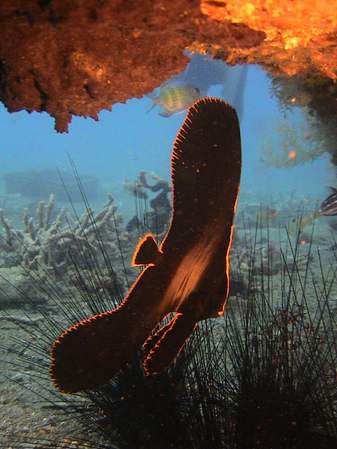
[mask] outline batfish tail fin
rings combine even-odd
[[[171,362],[175,359],[184,346],[189,337],[193,331],[197,323],[195,319],[188,314],[176,313],[170,322],[158,331],[153,337],[154,338],[160,337],[156,344],[150,351],[146,357],[143,364],[145,375],[151,375],[158,374],[167,368]],[[149,347],[149,340],[147,344]]]

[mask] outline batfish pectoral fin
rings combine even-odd
[[[131,265],[136,266],[141,265],[154,264],[162,254],[159,250],[158,246],[152,234],[150,233],[144,236],[139,242],[134,252]]]
[[[152,375],[157,374],[166,369],[179,353],[182,349],[190,335],[193,331],[197,323],[197,322],[190,314],[176,313],[170,322],[158,331],[153,337],[155,339],[159,338],[152,349],[150,350],[145,359],[143,365],[144,371],[146,375]],[[150,346],[149,342],[148,340],[147,345]]]

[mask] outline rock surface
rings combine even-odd
[[[138,98],[151,91],[165,80],[184,69],[188,61],[182,50],[192,45],[209,46],[215,45],[224,50],[222,56],[226,56],[229,48],[247,48],[258,45],[265,37],[264,32],[251,29],[243,24],[232,24],[227,20],[218,22],[201,13],[199,1],[193,0],[166,1],[76,0],[71,1],[63,0],[2,0],[0,6],[0,98],[10,112],[22,110],[33,111],[46,111],[55,118],[55,126],[58,131],[67,131],[72,114],[97,119],[97,114],[103,109],[109,109],[115,102],[123,102],[132,97]]]

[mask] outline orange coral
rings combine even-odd
[[[11,113],[23,109],[30,111],[45,111],[55,118],[57,131],[66,132],[72,115],[96,118],[102,109],[110,109],[114,103],[123,102],[132,97],[140,98],[185,68],[189,59],[183,54],[185,49],[208,54],[232,64],[252,63],[264,65],[273,75],[284,74],[291,76],[300,73],[309,78],[314,74],[335,81],[337,76],[337,0],[177,0],[169,2],[162,0],[144,0],[140,2],[123,2],[119,0],[83,0],[43,2],[15,0],[0,0],[0,26],[1,30],[0,51],[0,99]]]
[[[201,9],[204,14],[218,21],[230,21],[234,23],[243,23],[253,29],[266,32],[266,38],[259,46],[252,48],[235,48],[230,51],[229,62],[236,62],[243,57],[249,62],[266,64],[280,69],[290,76],[307,69],[311,66],[333,79],[337,79],[337,52],[335,44],[335,40],[337,29],[337,4],[336,0],[329,1],[325,0],[298,0],[294,1],[284,0],[219,0],[215,1],[201,0]]]

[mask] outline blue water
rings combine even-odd
[[[133,200],[124,190],[122,184],[125,179],[132,180],[136,178],[140,170],[153,171],[165,179],[169,179],[170,157],[173,142],[186,113],[175,114],[167,119],[159,116],[157,107],[149,112],[152,102],[148,96],[141,99],[132,99],[124,104],[115,104],[111,112],[101,111],[98,122],[74,116],[67,135],[55,133],[53,120],[45,113],[29,113],[23,112],[9,114],[4,107],[0,105],[0,187],[1,175],[10,172],[57,167],[64,170],[70,171],[68,153],[74,161],[80,174],[87,174],[97,176],[101,182],[105,191],[111,191],[119,202],[121,210],[126,215],[132,214]],[[243,151],[243,169],[240,199],[247,193],[255,193],[261,197],[281,193],[285,195],[294,193],[300,197],[307,195],[322,199],[326,197],[328,185],[334,185],[334,171],[327,156],[322,156],[314,161],[291,168],[281,169],[268,167],[261,161],[263,138],[274,133],[275,122],[284,120],[284,113],[280,108],[276,99],[272,96],[270,81],[265,72],[259,66],[250,66],[248,71],[242,105],[243,115],[241,121],[241,127]],[[289,124],[295,124],[304,119],[300,108],[293,108],[286,118]],[[223,89],[219,86],[213,86],[208,91],[208,95],[223,96]],[[232,102],[233,92],[231,88],[224,98]],[[232,71],[239,70],[234,67]]]
[[[38,270],[30,269],[26,266],[22,269],[17,265],[21,259],[5,251],[0,256],[0,292],[6,301],[14,297],[14,301],[8,301],[9,307],[0,305],[3,310],[1,318],[5,320],[13,315],[14,321],[18,315],[17,331],[10,326],[1,331],[2,342],[0,346],[0,352],[5,350],[5,358],[1,354],[0,359],[3,366],[0,370],[0,374],[4,374],[0,380],[0,401],[4,412],[6,428],[0,424],[0,435],[2,430],[9,435],[7,447],[65,447],[74,447],[78,444],[84,447],[74,434],[80,429],[79,435],[91,439],[95,437],[95,425],[99,426],[96,444],[100,444],[107,434],[106,444],[109,445],[109,435],[115,437],[121,429],[121,439],[125,436],[125,422],[129,426],[134,448],[138,437],[142,444],[147,444],[146,440],[153,447],[153,441],[164,431],[164,445],[168,447],[167,431],[172,424],[158,423],[158,430],[154,427],[156,423],[153,418],[153,413],[148,413],[151,400],[136,405],[129,417],[129,403],[133,407],[132,398],[142,398],[142,393],[149,389],[149,383],[141,386],[138,367],[134,378],[133,368],[123,377],[115,390],[103,389],[93,393],[92,397],[97,400],[83,402],[77,395],[72,401],[71,396],[64,397],[51,387],[50,380],[46,385],[45,380],[50,378],[45,367],[49,366],[50,344],[55,338],[55,332],[85,316],[87,310],[106,310],[111,289],[105,287],[106,276],[111,277],[111,269],[115,270],[118,277],[124,276],[118,252],[116,258],[112,257],[111,264],[106,265],[106,255],[114,246],[105,245],[102,235],[100,229],[93,234],[93,238],[99,238],[97,264],[92,262],[96,257],[96,250],[88,249],[89,245],[82,246],[80,239],[60,238],[60,247],[52,245],[49,240],[52,235],[49,228],[46,232],[41,232],[41,242],[37,239],[36,245],[44,249],[38,254],[44,256],[48,247],[48,255],[56,262],[61,251],[65,253],[64,259],[67,263],[64,276],[52,276],[52,265],[47,267],[47,262],[37,262]],[[27,203],[22,203],[22,197],[12,196],[11,211],[4,190],[4,175],[9,173],[33,170],[40,170],[57,168],[71,173],[71,165],[69,157],[73,160],[80,175],[92,175],[98,177],[104,192],[111,192],[116,199],[120,211],[127,221],[134,213],[134,199],[123,187],[123,182],[127,179],[132,182],[142,169],[154,173],[169,181],[170,173],[170,158],[173,142],[185,116],[185,112],[166,118],[160,117],[158,106],[150,111],[152,102],[148,95],[142,99],[131,99],[125,104],[114,105],[111,112],[104,111],[100,113],[98,122],[88,119],[74,117],[67,134],[59,134],[55,132],[53,119],[46,114],[20,112],[10,115],[1,104],[0,107],[0,208],[6,208],[4,217],[22,229],[22,213],[24,207],[31,207],[31,211],[36,209],[36,199],[23,198]],[[231,311],[240,310],[239,314],[228,322],[226,329],[232,336],[227,338],[230,344],[222,349],[216,336],[221,334],[221,330],[216,327],[209,348],[219,347],[219,354],[226,357],[225,362],[229,361],[228,373],[235,372],[229,379],[233,386],[234,409],[237,405],[236,394],[243,381],[236,378],[236,371],[245,372],[246,357],[241,358],[240,353],[245,343],[246,334],[242,328],[252,329],[252,341],[257,330],[258,332],[256,341],[261,341],[262,353],[268,346],[263,338],[263,332],[269,322],[274,326],[272,331],[276,339],[273,346],[277,351],[283,340],[278,341],[278,332],[284,334],[284,320],[278,317],[289,317],[280,310],[272,317],[274,307],[279,307],[279,302],[282,297],[283,307],[287,304],[290,318],[295,311],[295,320],[288,320],[292,334],[299,338],[300,345],[286,345],[286,353],[291,355],[291,361],[299,354],[304,367],[309,366],[314,353],[311,349],[317,347],[316,336],[322,334],[319,327],[322,322],[326,336],[332,328],[332,314],[328,305],[330,289],[332,298],[335,291],[331,281],[335,273],[331,267],[335,266],[336,259],[332,256],[332,262],[327,263],[327,281],[323,280],[323,273],[315,271],[320,264],[325,268],[325,262],[332,253],[330,240],[317,240],[323,249],[320,253],[324,259],[314,257],[314,265],[308,265],[301,274],[301,265],[297,263],[299,259],[295,258],[296,263],[291,265],[285,262],[277,275],[276,280],[264,274],[254,276],[251,264],[262,270],[273,266],[273,262],[280,267],[281,256],[286,258],[290,251],[278,254],[278,248],[272,239],[277,233],[273,233],[270,241],[264,241],[267,233],[256,235],[250,241],[250,233],[238,228],[238,240],[234,240],[235,264],[231,264],[231,271],[237,275],[239,292],[233,300],[242,298],[263,299],[260,306],[256,307],[257,315],[251,307],[245,307],[246,300],[240,301],[238,310],[232,306]],[[298,204],[306,197],[312,197],[312,207],[316,206],[316,200],[321,201],[327,197],[329,185],[335,185],[335,169],[330,162],[327,153],[314,161],[291,168],[271,168],[262,162],[263,146],[266,139],[273,137],[276,144],[282,145],[282,136],[275,131],[275,125],[284,121],[291,127],[300,128],[305,116],[300,108],[293,108],[285,115],[272,93],[270,80],[264,71],[258,66],[249,66],[244,91],[237,81],[240,77],[241,68],[234,67],[229,70],[229,79],[227,85],[212,84],[207,93],[213,96],[220,96],[238,107],[242,137],[243,161],[242,180],[239,199],[239,207],[265,201],[270,205],[270,200],[276,199],[282,208],[282,197],[286,204],[287,198],[296,199]],[[201,239],[201,244],[194,247],[190,252],[191,257],[183,259],[175,274],[170,267],[172,280],[168,280],[169,289],[179,283],[178,288],[183,292],[182,301],[185,301],[182,309],[188,312],[189,306],[184,308],[188,301],[185,293],[198,277],[204,282],[203,275],[210,276],[211,272],[207,264],[210,257],[205,257],[200,265],[196,259],[196,268],[192,265],[190,273],[185,261],[193,258],[200,250],[203,240],[212,249],[217,240],[210,240],[212,245],[208,244],[206,239]],[[333,343],[323,335],[321,348],[323,352],[317,366],[329,369],[322,377],[326,384],[313,384],[316,410],[324,416],[320,409],[320,400],[324,409],[328,409],[325,402],[329,394],[330,371],[334,373],[333,355],[329,356],[326,347],[333,353]],[[221,415],[221,391],[222,385],[216,386],[217,376],[211,379],[215,387],[211,396],[217,394],[216,413],[219,417],[215,424],[221,423],[220,430],[215,427],[214,439],[217,439],[217,432],[227,428],[238,429],[231,407],[227,406],[231,400],[230,394],[222,407],[229,419],[227,424]],[[322,311],[328,311],[326,324],[320,319],[317,325],[313,319],[314,332],[305,330],[305,336],[300,337],[303,328],[301,303],[305,305],[303,314],[310,310],[312,300],[315,307],[318,299],[322,301],[316,317],[322,317]],[[174,397],[174,382],[168,385],[173,394],[168,402],[170,409],[180,394],[185,395],[184,388],[193,382],[194,375],[207,380],[207,370],[198,372],[198,367],[194,366],[192,372],[188,369],[182,384],[179,379],[179,395]],[[193,416],[193,422],[197,423],[203,420],[207,426],[207,418],[202,412],[207,409],[211,410],[212,405],[207,405],[207,393],[202,399],[204,404],[201,409],[201,419],[198,415],[197,390],[192,388],[192,404],[190,410],[187,400],[187,415]],[[253,344],[253,349],[247,357],[253,356],[256,373],[264,363],[263,356],[270,367],[268,352],[262,355],[261,363],[256,361],[259,354],[256,350],[259,345]],[[301,365],[294,364],[295,382],[311,378],[302,375]],[[166,388],[161,392],[158,388],[159,382],[150,382],[150,388],[155,387],[155,391],[159,392],[160,405],[166,401],[165,394]],[[30,241],[25,239],[22,244],[19,240],[19,252],[22,248],[25,255],[34,248]],[[131,389],[134,393],[119,397],[119,390],[123,395],[124,381],[131,384],[135,380]],[[166,307],[163,301],[168,295],[164,292],[163,298],[158,297],[158,305],[155,304],[155,298],[150,298],[154,308]],[[202,359],[202,346],[198,346],[201,339],[197,337],[194,344],[198,345],[194,362]],[[237,369],[232,370],[233,361],[232,354],[239,355]],[[30,434],[31,430],[34,442],[20,446]],[[148,299],[139,296],[136,303],[140,308]],[[136,325],[143,325],[137,322],[148,312],[141,311],[135,320]],[[117,425],[116,430],[109,427],[115,415]],[[74,288],[68,289],[68,285],[77,284],[78,293],[74,295]],[[137,332],[130,330],[130,334],[137,344]],[[330,427],[328,422],[318,427],[326,431]],[[200,392],[205,390],[202,381],[198,381],[195,386],[201,385]],[[262,262],[262,254],[267,254],[268,263]],[[296,206],[296,202],[286,210],[291,213]],[[125,250],[124,260],[129,263],[129,254]],[[246,271],[240,268],[241,259],[246,266]],[[99,341],[95,339],[99,355],[105,351],[99,351]],[[94,208],[99,208],[103,205],[98,202],[94,204]],[[45,191],[45,185],[40,185],[41,192],[50,193]],[[81,420],[81,402],[85,409]],[[135,424],[139,410],[141,414],[139,422]],[[239,320],[249,318],[244,326]],[[299,241],[301,245],[306,243],[306,237]],[[215,300],[219,297],[221,290],[216,291]],[[141,387],[140,393],[135,390],[138,383]],[[255,253],[250,255],[250,242]],[[162,270],[157,271],[161,283]],[[283,361],[282,357],[278,357],[281,369]],[[233,337],[238,337],[242,333],[238,344]],[[67,239],[70,247],[62,246]],[[202,364],[207,365],[209,359],[205,358]],[[215,354],[212,363],[220,358]],[[288,219],[288,214],[281,215],[280,223],[284,216]],[[253,229],[255,229],[256,220],[252,220]],[[119,344],[117,340],[113,342],[114,348]],[[84,341],[88,339],[89,334],[84,334]],[[22,334],[24,329],[28,330],[23,338]],[[161,289],[154,285],[155,291],[160,291]],[[64,403],[64,415],[57,413],[62,411]],[[126,238],[133,239],[131,232]],[[88,287],[83,288],[82,279]],[[22,275],[31,272],[31,277]],[[126,351],[131,355],[132,347]],[[179,442],[187,439],[183,435]],[[313,380],[317,381],[315,370]],[[47,308],[40,302],[42,298]],[[331,400],[329,411],[333,409]],[[239,102],[240,93],[244,94]],[[217,61],[217,70],[221,62]],[[0,223],[0,235],[3,230]],[[108,241],[111,245],[111,233]],[[8,287],[5,281],[8,275]],[[254,317],[260,317],[256,323]],[[121,346],[119,352],[127,346]],[[274,200],[273,207],[278,207]],[[312,258],[304,257],[309,262]],[[225,384],[224,391],[229,391]],[[124,345],[129,342],[126,337]],[[101,203],[105,203],[105,194],[104,197]],[[310,286],[311,277],[314,283]],[[97,417],[95,410],[100,411]],[[68,257],[72,263],[68,265]],[[185,391],[189,394],[189,386]],[[117,416],[120,408],[121,416]],[[105,418],[106,406],[108,413]],[[221,73],[216,75],[221,79]],[[68,221],[63,225],[68,227]],[[302,251],[307,251],[305,245]],[[184,369],[179,371],[184,375]],[[58,441],[52,441],[56,436]],[[294,217],[298,212],[294,210]],[[208,431],[201,435],[208,435]],[[270,334],[268,329],[267,340]],[[292,361],[289,366],[292,370]],[[194,434],[193,441],[197,440]],[[98,336],[102,334],[99,329]],[[101,254],[102,244],[104,249]],[[310,255],[315,251],[310,250]],[[16,303],[19,296],[20,302]],[[232,353],[227,351],[227,346]],[[49,438],[52,445],[48,444]],[[134,270],[134,276],[138,271]],[[221,369],[223,364],[219,362]],[[67,366],[63,372],[67,372]],[[100,434],[101,429],[105,432]],[[270,405],[268,400],[268,411]],[[92,350],[93,345],[89,344]],[[84,309],[82,314],[82,304]],[[254,238],[258,239],[255,243]]]

